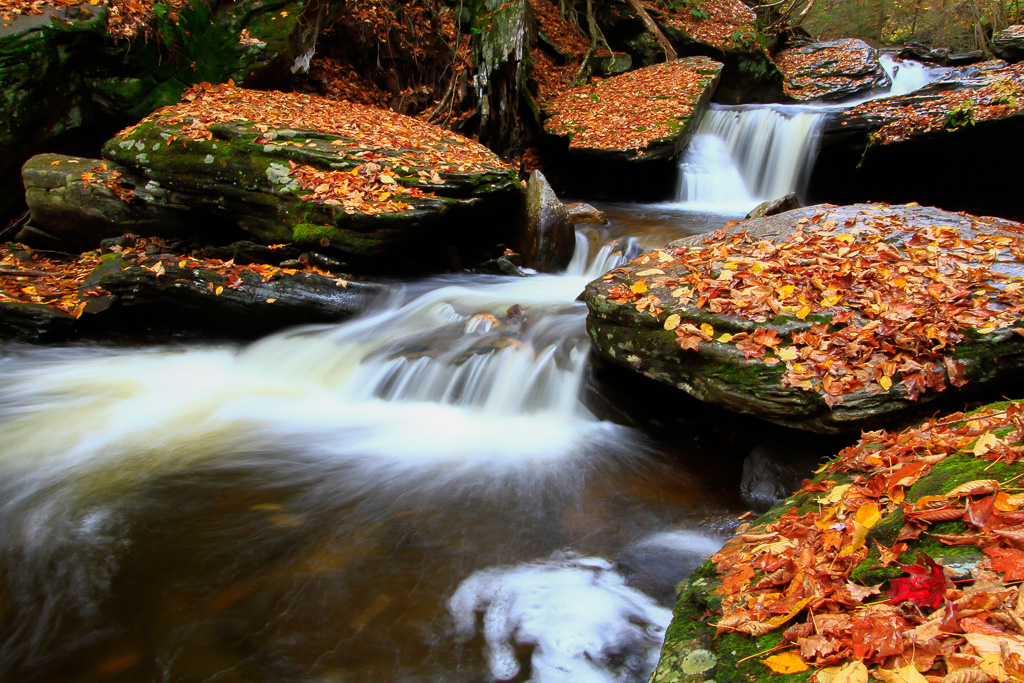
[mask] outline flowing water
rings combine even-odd
[[[739,508],[735,497],[697,474],[702,459],[725,457],[723,444],[702,447],[690,433],[656,439],[621,421],[602,420],[582,397],[603,393],[589,369],[584,305],[575,300],[588,280],[647,248],[722,224],[719,217],[646,207],[611,206],[613,225],[580,232],[577,257],[566,273],[525,278],[455,275],[396,285],[374,312],[341,324],[293,329],[246,346],[222,345],[129,349],[82,344],[59,348],[5,346],[0,373],[0,681],[642,681],[652,670],[669,619],[674,582],[717,548]]]
[[[660,205],[608,205],[612,225],[579,231],[575,256],[565,274],[515,278],[462,274],[394,285],[372,312],[344,323],[289,330],[251,344],[130,349],[84,343],[61,347],[0,346],[0,683],[161,682],[526,681],[644,681],[651,672],[670,617],[674,583],[716,549],[736,522],[738,465],[755,430],[723,428],[722,415],[707,420],[675,390],[616,386],[594,372],[584,326],[586,307],[576,299],[588,281],[631,257],[680,236],[715,229],[760,201],[800,188],[813,161],[823,109],[774,106],[711,108],[683,160],[678,202]],[[903,66],[896,81],[914,75]]]
[[[680,159],[675,204],[682,208],[698,211],[744,214],[761,202],[781,197],[791,192],[803,195],[815,162],[823,126],[830,112],[873,99],[908,94],[937,79],[944,70],[908,60],[896,60],[890,55],[882,55],[879,60],[891,80],[890,88],[840,105],[713,105],[705,112],[691,141]]]

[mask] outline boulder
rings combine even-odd
[[[572,258],[575,247],[575,233],[570,215],[549,184],[541,171],[534,169],[529,178],[518,247],[525,266],[544,272],[555,272],[564,270]]]
[[[575,203],[565,204],[565,208],[569,215],[570,221],[574,224],[583,224],[604,225],[609,222],[605,213],[589,204],[580,202]]]
[[[750,211],[745,217],[745,219],[760,218],[774,215],[799,208],[802,206],[796,193],[792,192],[781,197],[763,202]]]
[[[319,31],[337,3],[292,1],[267,3],[257,0],[207,2],[185,2],[171,11],[170,6],[150,3],[81,4],[46,10],[40,15],[25,14],[13,20],[0,37],[0,117],[5,123],[0,129],[0,196],[11,198],[0,203],[0,217],[17,204],[17,170],[36,151],[76,152],[97,145],[120,127],[178,99],[188,85],[201,81],[279,84],[294,71],[307,67]]]
[[[516,172],[481,145],[445,130],[399,114],[308,95],[253,91],[230,85],[203,85],[189,90],[180,104],[161,110],[107,142],[102,153],[113,174],[102,181],[125,205],[113,214],[117,226],[129,223],[162,231],[209,229],[231,241],[245,237],[264,244],[286,243],[337,257],[346,267],[395,271],[437,269],[459,254],[453,244],[472,252],[508,239],[522,195]],[[33,223],[52,233],[69,233],[79,217],[83,223],[95,223],[93,203],[97,196],[110,199],[91,184],[85,193],[76,180],[51,178],[34,170],[25,176]],[[31,160],[30,169],[46,168],[48,160]],[[60,199],[47,199],[56,190]]]
[[[996,56],[1008,62],[1017,62],[1024,59],[1024,24],[1018,24],[1009,27],[998,32],[992,37],[992,48]]]
[[[47,342],[114,331],[136,336],[153,332],[167,336],[211,334],[233,338],[249,338],[293,325],[336,321],[369,308],[386,289],[382,286],[337,276],[297,260],[293,269],[251,261],[262,252],[243,244],[233,245],[230,253],[242,256],[247,265],[205,256],[200,252],[186,252],[164,240],[127,235],[105,241],[103,255],[97,249],[77,256],[33,251],[13,242],[5,245],[0,265],[0,338]],[[289,249],[281,245],[273,252],[288,253]]]
[[[1024,208],[1015,196],[1024,179],[1019,165],[1005,163],[1006,141],[1024,136],[1024,65],[993,61],[948,71],[940,79],[913,93],[866,102],[831,115],[823,131],[821,147],[807,192],[808,201],[844,203],[867,197],[882,201],[936,203],[950,209],[1007,216],[1016,219],[1024,218]]]
[[[1004,627],[998,617],[1023,598],[1018,567],[1024,555],[1014,541],[1021,513],[1018,503],[998,507],[996,501],[1011,497],[1002,488],[1024,474],[1024,466],[1013,453],[1024,439],[1019,427],[1020,402],[988,405],[968,415],[949,413],[902,432],[871,432],[835,456],[795,493],[749,524],[742,524],[723,548],[678,585],[673,616],[653,679],[654,683],[746,683],[752,680],[821,681],[837,675],[859,680],[941,679],[962,670],[958,662],[983,660],[985,671],[1002,671],[1019,659],[1008,648],[1024,644],[1024,629],[1017,621]],[[969,603],[979,607],[968,614],[954,608]],[[988,677],[979,666],[979,680]]]
[[[790,100],[796,102],[840,101],[867,94],[872,91],[887,88],[891,85],[891,81],[879,62],[877,50],[859,39],[840,39],[784,49],[775,56],[775,61],[785,76],[785,93]]]
[[[695,123],[710,101],[722,69],[722,63],[701,57],[692,57],[650,66],[568,90],[544,105],[548,117],[544,123],[544,131],[568,148],[564,158],[552,157],[552,164],[560,167],[561,191],[584,190],[590,195],[630,196],[634,191],[650,197],[666,193],[674,175],[674,157],[682,149],[693,132]]]
[[[1018,331],[1024,304],[1022,253],[1024,225],[910,205],[893,207],[862,204],[843,207],[818,205],[730,225],[714,233],[683,239],[636,259],[590,283],[583,294],[589,309],[587,330],[600,356],[714,404],[788,426],[823,433],[842,433],[865,429],[925,410],[969,392],[1024,376],[1024,339]]]

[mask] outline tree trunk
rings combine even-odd
[[[627,3],[643,24],[645,28],[664,52],[668,61],[678,60],[678,56],[670,42],[663,33],[641,4],[639,0],[626,0]]]

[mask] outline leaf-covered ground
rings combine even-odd
[[[704,344],[733,344],[747,358],[785,367],[782,384],[821,394],[829,405],[844,402],[844,396],[860,390],[878,394],[896,387],[911,398],[963,383],[964,366],[954,356],[959,343],[1011,327],[1018,331],[1024,306],[1024,279],[1015,270],[1024,259],[1024,225],[963,215],[964,228],[911,223],[903,211],[877,205],[849,212],[826,206],[816,215],[799,219],[795,233],[773,242],[743,233],[713,232],[701,245],[654,251],[604,275],[607,300],[647,313],[673,332],[683,352],[697,352]],[[811,322],[786,335],[768,326],[734,334],[695,320],[701,311],[760,323]],[[1000,230],[990,234],[973,230],[987,226]]]
[[[49,10],[65,9],[80,5],[103,6],[108,8],[107,29],[115,37],[129,39],[145,34],[154,16],[153,6],[156,0],[0,0],[0,20],[4,25],[8,25],[22,15],[40,15]],[[160,4],[170,7],[172,19],[173,13],[185,5],[189,0],[161,0]]]
[[[407,198],[428,195],[430,186],[444,183],[440,174],[462,175],[508,171],[509,166],[483,145],[436,126],[386,110],[305,94],[259,91],[233,86],[202,84],[188,89],[178,105],[159,109],[143,121],[154,121],[172,133],[166,143],[187,145],[190,140],[212,140],[211,126],[236,122],[254,124],[253,140],[267,148],[291,146],[333,150],[338,158],[358,158],[363,162],[349,170],[327,170],[291,163],[290,173],[307,192],[302,199],[339,205],[350,213],[398,213],[409,208]],[[338,136],[332,140],[278,138],[278,130],[308,131]],[[122,132],[122,136],[130,134],[134,127]]]
[[[570,147],[578,149],[631,150],[638,156],[653,142],[677,135],[690,121],[698,101],[721,69],[721,64],[706,58],[695,57],[655,65],[566,91],[546,106],[551,115],[544,123],[545,130],[556,135],[571,136]]]
[[[786,49],[778,53],[774,60],[785,76],[784,89],[786,95],[797,101],[808,101],[823,97],[839,89],[848,90],[862,85],[870,87],[882,69],[877,60],[877,51],[862,41],[850,39],[843,39],[830,42]]]
[[[976,70],[978,75],[966,81],[966,87],[942,91],[931,89],[926,93],[895,98],[880,99],[858,105],[846,114],[850,117],[861,116],[883,122],[882,126],[871,135],[875,144],[887,144],[907,139],[912,136],[943,130],[954,130],[977,123],[1017,115],[1024,111],[1024,63],[1007,64],[998,60],[971,67],[972,72]],[[960,74],[955,71],[949,78],[960,80]]]
[[[646,10],[658,21],[685,33],[695,41],[707,44],[722,49],[741,47],[747,48],[762,49],[756,41],[755,12],[739,0],[706,0],[702,2],[687,3],[671,2],[641,2]]]
[[[1021,680],[1024,675],[1024,498],[1020,482],[1024,445],[1024,404],[1012,401],[971,414],[946,415],[902,432],[871,431],[829,463],[797,495],[768,514],[769,521],[755,526],[744,525],[712,560],[718,573],[721,608],[710,620],[718,633],[736,633],[755,638],[780,631],[778,645],[756,657],[775,673],[801,673],[814,666],[817,683],[845,681],[866,683],[868,676],[889,683],[966,683]],[[935,556],[961,554],[964,560],[944,567],[921,549],[930,545]]]
[[[37,250],[18,243],[0,243],[0,305],[7,302],[40,304],[79,317],[83,314],[89,301],[108,293],[99,287],[84,288],[85,280],[101,262],[103,256],[99,250],[75,254]],[[186,250],[175,244],[156,237],[141,238],[131,237],[129,247],[114,246],[110,253],[117,253],[134,265],[142,266],[154,272],[159,279],[169,267],[207,271],[224,276],[226,283],[223,288],[234,289],[242,286],[242,273],[255,273],[265,282],[300,272],[317,274],[332,278],[338,287],[347,287],[348,280],[309,264],[308,260],[292,261],[293,267],[281,267],[269,264],[251,263],[243,266],[235,263],[234,259],[227,260],[205,257],[196,251]],[[223,293],[211,285],[210,291],[215,296]],[[270,249],[282,249],[286,245],[276,245]]]

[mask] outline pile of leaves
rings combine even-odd
[[[350,102],[341,102],[306,94],[258,91],[236,87],[232,84],[214,85],[203,83],[188,89],[178,105],[159,109],[143,121],[154,121],[173,132],[167,144],[186,144],[191,140],[213,140],[212,125],[239,121],[254,124],[254,143],[266,146],[292,146],[331,150],[334,156],[360,162],[349,171],[328,171],[292,164],[291,173],[309,193],[303,199],[343,206],[349,212],[359,211],[366,214],[403,211],[410,206],[400,198],[430,196],[417,186],[444,184],[441,174],[456,176],[484,173],[505,173],[510,167],[484,146],[452,132],[402,115]],[[319,139],[297,140],[276,136],[279,130],[311,131],[337,136],[330,140]],[[134,130],[134,126],[119,134],[126,137]]]
[[[912,94],[901,97],[880,99],[864,103],[850,110],[845,116],[880,120],[884,124],[870,136],[874,144],[887,144],[907,139],[912,136],[940,130],[953,130],[980,122],[1018,115],[1024,110],[1024,63],[1008,64],[997,61],[978,65],[971,69],[977,74],[963,83],[963,87],[943,90],[931,89],[923,94]],[[959,79],[959,72],[953,72],[948,78]]]
[[[696,41],[723,49],[741,47],[765,50],[756,39],[757,33],[754,25],[756,13],[739,0],[707,0],[697,3],[649,0],[640,3],[658,21],[685,33]]]
[[[108,9],[107,29],[110,34],[117,38],[129,39],[148,34],[154,14],[152,7],[155,0],[89,0],[85,2],[81,0],[0,0],[0,18],[6,26],[22,15],[40,15],[49,10],[61,10],[85,4],[93,6],[104,6]],[[187,0],[161,0],[161,4],[171,7],[170,18],[175,19],[174,12],[180,9],[186,4]]]
[[[783,629],[780,644],[762,661],[776,673],[798,673],[817,666],[813,681],[867,683],[868,675],[888,683],[965,683],[1018,680],[1024,678],[1024,589],[1024,496],[1015,484],[1024,454],[1024,403],[1009,402],[966,415],[958,413],[897,433],[880,431],[865,433],[857,444],[844,450],[787,502],[788,509],[764,524],[744,527],[712,559],[720,579],[721,611],[713,624],[718,634],[732,632],[757,637]],[[955,568],[943,567],[920,549],[928,542],[940,553],[943,544],[976,546],[985,553],[971,552]],[[864,585],[863,578],[886,578],[880,584]]]
[[[578,26],[563,17],[557,5],[551,0],[529,0],[536,19],[538,32],[557,54],[553,56],[549,54],[543,41],[531,53],[532,62],[530,76],[537,81],[539,88],[539,98],[543,103],[558,96],[570,87],[579,70],[582,59],[590,48],[590,42]],[[603,45],[599,45],[594,55],[605,56],[610,54]]]
[[[545,130],[555,135],[571,136],[570,148],[612,150],[632,150],[638,155],[653,142],[677,135],[688,123],[696,103],[721,68],[721,64],[706,58],[694,57],[643,68],[588,85],[571,88],[546,105],[551,115],[544,123]]]
[[[1024,334],[1019,325],[1024,306],[1024,278],[1006,273],[1003,263],[1024,263],[1024,225],[1000,221],[1002,232],[989,234],[946,226],[907,226],[902,214],[879,205],[836,220],[823,211],[799,220],[796,232],[773,242],[741,232],[727,236],[722,230],[705,239],[704,244],[652,252],[606,274],[609,301],[630,305],[661,320],[666,307],[676,311],[663,318],[665,330],[673,330],[682,350],[698,351],[702,344],[732,344],[745,355],[771,365],[784,364],[783,385],[820,392],[831,407],[858,389],[880,394],[898,384],[912,401],[925,392],[963,384],[964,366],[952,357],[959,342],[1005,328]],[[780,324],[797,320],[811,323],[785,336],[769,325],[734,334],[687,321],[702,311],[764,323]]]
[[[877,51],[862,41],[851,39],[843,39],[830,42],[786,49],[778,53],[774,60],[785,76],[784,89],[787,96],[800,101],[812,100],[829,94],[836,90],[854,88],[862,84],[869,84],[875,81],[882,69],[877,60]]]
[[[103,258],[99,249],[79,254],[35,250],[19,243],[0,243],[0,305],[6,302],[40,304],[79,317],[83,314],[89,301],[109,293],[99,287],[83,287],[87,278]],[[295,268],[256,263],[240,265],[231,260],[205,257],[194,251],[182,249],[179,245],[157,237],[140,237],[128,235],[130,246],[112,246],[110,252],[118,254],[133,265],[142,266],[154,272],[158,278],[164,276],[167,268],[194,269],[216,273],[226,279],[226,285],[218,289],[210,283],[210,292],[219,296],[224,288],[236,289],[242,286],[242,272],[257,273],[264,283],[300,272],[317,274],[332,278],[338,287],[347,287],[347,279],[325,271],[302,260],[295,263]],[[270,249],[282,249],[287,245],[272,245]]]

